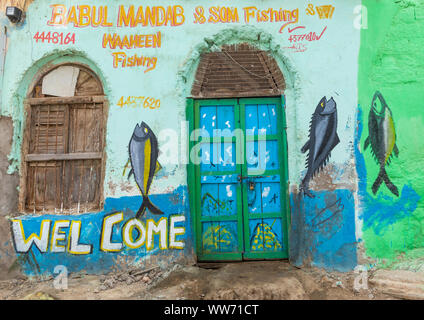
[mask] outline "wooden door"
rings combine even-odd
[[[107,113],[106,102],[101,84],[92,72],[82,66],[74,66],[79,70],[73,97],[60,97],[42,94],[43,77],[38,81],[26,102],[26,126],[22,153],[23,159],[20,200],[20,210],[25,212],[38,213],[57,213],[68,214],[97,211],[101,208],[104,160],[104,148],[106,117]]]
[[[287,237],[287,227],[286,210],[287,206],[285,170],[287,166],[284,138],[284,122],[280,99],[265,98],[255,98],[253,99],[240,99],[239,103],[241,112],[242,126],[245,136],[246,163],[243,167],[243,212],[244,234],[244,251],[243,258],[248,259],[263,259],[288,258]]]
[[[197,242],[201,259],[206,260],[242,260],[243,242],[242,208],[242,202],[241,185],[237,182],[242,169],[240,164],[236,164],[236,155],[241,144],[234,133],[235,129],[239,129],[240,122],[239,117],[239,107],[236,99],[222,99],[220,100],[210,100],[196,101],[195,106],[196,122],[196,128],[200,129],[197,134],[199,138],[198,151],[200,163],[196,167],[196,174],[198,182],[197,194],[196,198],[199,210],[196,218],[198,234]]]

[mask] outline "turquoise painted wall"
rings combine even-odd
[[[187,186],[186,166],[180,162],[182,151],[186,150],[185,136],[181,134],[186,119],[185,102],[190,93],[200,53],[214,51],[224,44],[248,42],[270,53],[276,60],[286,79],[286,106],[290,192],[292,199],[298,199],[298,186],[306,173],[304,163],[306,157],[300,150],[308,139],[311,116],[322,97],[335,98],[338,114],[337,131],[340,142],[331,153],[328,164],[310,183],[311,191],[319,196],[315,199],[304,198],[299,205],[292,204],[292,228],[300,230],[292,235],[292,260],[297,264],[307,263],[344,270],[353,268],[356,264],[356,249],[358,216],[355,207],[357,181],[354,163],[354,141],[356,125],[358,62],[360,31],[354,27],[355,7],[362,2],[358,0],[341,3],[291,0],[283,1],[216,1],[203,5],[207,19],[209,7],[222,6],[237,8],[239,20],[233,23],[195,23],[197,1],[121,1],[117,2],[97,1],[66,1],[67,8],[78,5],[107,6],[109,27],[75,27],[73,23],[62,26],[48,26],[52,16],[52,6],[58,1],[36,0],[29,6],[24,24],[14,26],[2,15],[0,21],[8,27],[8,44],[2,95],[1,115],[13,117],[15,131],[9,173],[18,171],[21,161],[22,132],[24,128],[23,101],[31,81],[43,66],[71,62],[85,63],[96,72],[102,81],[109,103],[106,143],[107,162],[103,196],[106,200],[140,196],[135,183],[121,173],[128,159],[128,143],[136,124],[145,121],[159,138],[161,171],[155,176],[150,193],[159,197],[176,194],[182,196],[178,208],[166,214],[185,213],[185,240],[189,248],[191,240],[187,193],[181,193]],[[117,27],[119,4],[127,10],[131,6],[168,6],[179,5],[178,10],[183,10],[184,22],[178,26]],[[102,41],[104,34],[117,34],[121,36],[135,34],[151,34],[161,31],[161,46],[156,48],[129,49],[103,48]],[[246,23],[244,9],[251,5],[263,11],[272,8],[298,12],[298,19],[283,28],[283,22],[258,21],[255,15]],[[158,58],[155,68],[147,72],[143,67],[113,67],[113,53],[124,52],[127,56],[140,55]],[[59,32],[75,34],[75,44],[61,45],[34,40],[37,32]],[[120,106],[119,102],[125,102],[129,96],[142,96],[160,99],[160,107],[156,109],[144,108],[142,104]],[[331,17],[320,17],[317,6],[333,4],[334,10]],[[305,228],[318,214],[323,220],[322,229],[312,225],[307,233]],[[317,245],[318,251],[314,252],[297,238],[304,236]],[[97,225],[107,212],[91,214],[92,223]],[[28,223],[40,227],[40,218],[21,217]],[[313,33],[321,36],[319,40],[309,41],[307,35]],[[131,205],[122,204],[118,210],[133,210]],[[42,258],[37,258],[39,265],[52,266]],[[349,255],[346,262],[336,257]],[[98,266],[98,270],[108,269],[106,264]],[[170,154],[175,157],[167,162],[166,154]],[[324,219],[323,213],[330,218],[336,215],[337,219]],[[55,216],[52,220],[60,220],[61,216]],[[170,133],[174,139],[170,142]],[[333,207],[331,201],[338,204]]]

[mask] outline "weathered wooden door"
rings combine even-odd
[[[101,83],[93,72],[80,65],[62,65],[43,75],[33,88],[25,102],[25,109],[27,115],[22,154],[23,156],[22,175],[20,185],[20,201],[19,206],[21,212],[75,214],[98,211],[102,206],[102,190],[105,160],[104,153],[107,106]],[[61,96],[43,92],[44,79],[51,74],[64,67],[69,67],[76,70],[75,88],[70,96]],[[67,82],[60,78],[52,84],[57,84],[57,88],[66,87]]]
[[[192,139],[190,156],[193,163],[188,170],[192,170],[190,186],[194,216],[196,243],[198,260],[203,261],[286,258],[288,250],[287,245],[287,226],[286,213],[287,205],[286,188],[287,172],[283,106],[282,98],[195,100],[192,115],[194,121]]]

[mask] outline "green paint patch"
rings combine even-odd
[[[368,220],[371,215],[364,214],[364,230],[363,237],[367,256],[379,259],[387,259],[383,265],[394,268],[399,257],[409,257],[411,252],[421,252],[424,238],[422,223],[424,219],[424,183],[422,176],[424,157],[424,142],[421,136],[424,131],[424,120],[421,103],[424,97],[423,87],[424,83],[424,53],[421,49],[424,45],[424,30],[422,26],[424,19],[424,1],[395,1],[383,3],[377,0],[363,1],[368,10],[368,29],[361,31],[361,45],[359,63],[359,77],[358,81],[359,103],[364,108],[361,122],[363,129],[360,144],[360,149],[364,158],[366,173],[366,195],[362,204],[364,212],[372,208],[373,212],[372,220]],[[411,204],[402,206],[403,214],[390,210],[387,205],[400,205],[400,198],[392,194],[383,184],[375,196],[371,189],[380,169],[369,151],[364,149],[365,140],[368,136],[368,116],[373,95],[376,90],[381,92],[392,112],[396,135],[396,143],[399,149],[399,156],[392,159],[391,163],[386,169],[391,181],[401,190],[405,186],[409,187],[410,195],[418,196],[416,205]],[[378,216],[378,202],[383,199],[380,216]],[[383,219],[387,219],[391,223],[381,225]],[[376,201],[368,201],[367,196]]]
[[[414,228],[411,228],[410,218],[405,218],[390,226],[386,227],[384,231],[379,234],[378,235],[372,227],[364,231],[363,236],[365,240],[365,247],[368,255],[392,262],[400,253],[405,252],[412,248],[414,245],[414,239],[410,235],[414,232]]]
[[[391,269],[398,270],[405,270],[417,272],[424,272],[424,248],[420,248],[418,249],[414,249],[404,253],[396,257],[396,261],[390,262],[392,263],[387,263],[384,267]]]

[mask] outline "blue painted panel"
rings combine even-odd
[[[259,161],[260,159],[259,152],[258,148],[261,147],[261,149],[265,152],[265,148],[266,142],[264,141],[257,142],[249,141],[251,142],[246,142],[246,157],[247,165],[248,169],[251,168],[259,170],[259,169],[264,168],[264,164],[263,166]],[[265,159],[264,155],[266,154],[264,153],[263,152],[262,158]]]
[[[219,171],[231,171],[235,170],[236,162],[236,145],[233,143],[222,143],[221,146],[221,152],[220,156],[221,156],[218,168]]]
[[[269,135],[277,133],[277,129],[276,104],[264,104],[258,105],[254,104],[249,104],[245,106],[245,116],[246,134],[249,135],[265,134]]]
[[[245,106],[245,119],[246,135],[254,135],[258,134],[258,109],[257,105],[250,105],[250,104]]]
[[[218,195],[218,199],[220,203],[219,209],[219,213],[221,216],[224,215],[236,215],[237,213],[237,190],[236,192],[237,185],[235,184],[220,184],[219,186]]]
[[[251,141],[246,143],[246,158],[248,169],[253,170],[262,170],[260,171],[269,170],[274,170],[279,169],[278,152],[278,141],[270,140],[272,141]]]
[[[263,134],[272,135],[277,133],[277,126],[276,109],[276,105],[259,105],[258,108],[258,129],[260,134]]]
[[[281,208],[280,203],[280,184],[278,183],[261,183],[261,187],[262,191],[261,195],[262,197],[262,212],[265,213],[273,213],[280,212]]]
[[[254,252],[263,251],[269,252],[282,251],[284,243],[281,239],[283,239],[282,232],[281,218],[273,218],[271,219],[255,219],[249,220],[250,240],[250,250]]]
[[[256,183],[254,186],[254,190],[250,190],[249,185],[248,185],[247,189],[248,209],[249,213],[257,214],[262,213],[261,192],[261,183]]]
[[[237,203],[236,184],[201,184],[201,200],[202,216],[214,216],[233,215],[237,214]]]
[[[246,142],[247,173],[250,177],[247,181],[247,191],[248,211],[250,215],[254,215],[267,213],[278,214],[281,212],[280,199],[280,175],[268,176],[264,176],[264,170],[279,170],[278,151],[278,140],[259,140]],[[255,219],[249,218],[249,232],[250,246],[249,251],[257,253],[268,251],[282,251],[283,239],[281,218],[265,219]],[[262,136],[267,136],[277,134],[277,127],[276,104],[271,105],[261,104],[259,105],[246,105],[245,119],[246,123],[246,129],[250,130],[251,134]]]
[[[219,200],[217,199],[218,189],[218,184],[202,184],[201,187],[201,215],[204,216],[218,216],[219,214]]]
[[[266,162],[265,160],[267,170],[274,170],[279,169],[278,152],[278,141],[266,141]]]
[[[202,143],[201,146],[200,153],[201,159],[201,163],[200,165],[201,171],[215,171],[217,170],[216,166],[213,162],[213,147],[211,144],[207,143]]]
[[[201,172],[209,171],[217,174],[213,176],[201,176],[201,213],[202,217],[212,217],[233,215],[237,215],[237,175],[222,175],[221,173],[227,171],[235,171],[236,167],[236,147],[234,142],[221,142],[204,143],[201,150],[202,162],[200,166]],[[209,254],[225,252],[237,252],[239,247],[237,239],[237,221],[224,222],[202,222],[202,248],[204,253]],[[201,106],[200,111],[200,126],[209,132],[210,136],[232,137],[235,126],[234,106]]]
[[[249,213],[253,214],[266,213],[276,213],[280,212],[280,183],[263,183],[256,182],[254,185],[254,190],[250,190],[248,185],[248,203]]]
[[[203,252],[207,254],[217,253],[222,252],[238,252],[237,229],[237,222],[229,222],[206,222],[202,223],[202,244]]]
[[[200,128],[206,130],[210,137],[220,136],[229,137],[233,136],[233,131],[235,127],[234,120],[234,106],[200,106]]]
[[[201,146],[201,171],[234,171],[236,164],[236,148],[234,143],[228,142],[223,143],[203,143]]]
[[[236,183],[238,182],[237,177],[238,179],[238,175],[237,174],[233,174],[231,175],[222,175],[202,176],[201,178],[201,182],[202,184],[211,183]]]
[[[290,253],[291,259],[295,265],[301,265],[307,261],[312,261],[312,265],[325,268],[330,270],[347,271],[354,269],[357,264],[354,199],[352,191],[348,190],[340,189],[339,190],[314,192],[315,198],[304,197],[300,194],[290,196],[291,200],[292,214],[291,226]]]
[[[217,129],[216,108],[216,106],[201,106],[200,109],[200,128],[205,130],[209,133],[209,137],[213,137],[214,130]]]
[[[233,132],[235,128],[234,119],[234,107],[232,106],[221,106],[217,107],[217,115],[218,129],[220,129],[222,133],[222,136],[229,137],[233,136]]]

